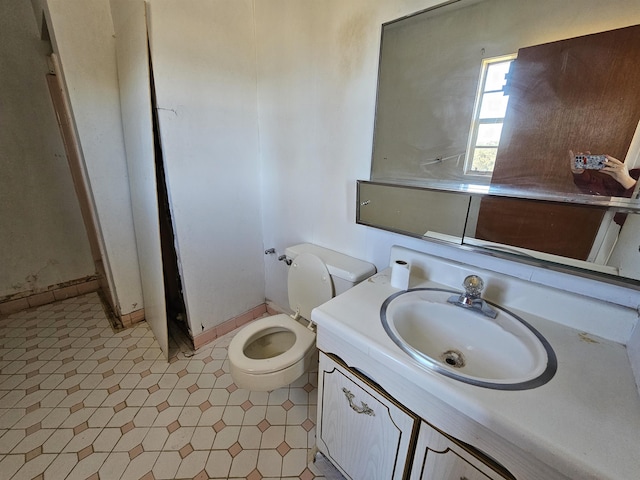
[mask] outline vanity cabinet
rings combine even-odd
[[[408,478],[411,465],[411,456],[420,422],[418,417],[399,404],[366,377],[349,369],[336,359],[321,352],[319,368],[317,441],[318,448],[341,472],[345,477],[351,479],[384,480]]]
[[[481,452],[442,433],[399,403],[378,385],[362,374],[348,367],[338,357],[320,352],[318,395],[317,447],[346,478],[356,480],[383,480],[398,479],[421,480],[516,480],[503,467]]]

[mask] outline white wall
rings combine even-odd
[[[424,242],[355,224],[356,179],[369,179],[380,37],[382,23],[436,3],[431,1],[352,0],[348,2],[331,0],[301,2],[293,0],[273,0],[266,2],[256,2],[256,32],[258,51],[258,101],[263,179],[263,234],[266,247],[275,247],[281,254],[288,245],[303,242],[312,242],[374,263],[381,269],[388,263],[390,246],[395,243],[418,248],[426,246]],[[282,307],[288,307],[286,284],[287,268],[274,255],[265,258],[266,272],[266,297]]]
[[[108,0],[48,0],[45,11],[54,48],[59,55],[71,103],[95,206],[101,229],[99,233],[102,237],[111,271],[113,292],[121,314],[126,314],[142,308],[142,294],[131,208],[120,108],[115,53],[114,31]]]
[[[179,263],[181,267],[184,296],[192,332],[197,334],[235,316],[239,315],[264,302],[264,279],[257,113],[253,8],[251,0],[152,0],[149,9],[149,29],[162,145]]]
[[[0,77],[0,163],[2,170],[0,177],[0,271],[0,298],[12,295],[37,293],[55,285],[93,275],[95,271],[87,237],[73,185],[45,76],[49,72],[46,59],[50,48],[46,42],[40,40],[40,34],[30,3],[18,0],[0,1],[0,30],[2,34],[0,45],[0,62],[2,70]]]

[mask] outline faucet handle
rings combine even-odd
[[[479,298],[482,291],[484,287],[484,282],[479,276],[475,275],[470,275],[465,278],[463,282],[463,286],[465,289],[466,296],[473,298]]]
[[[464,308],[468,308],[476,310],[491,318],[495,319],[497,316],[497,311],[490,307],[485,300],[481,299],[480,295],[484,286],[483,280],[478,275],[469,275],[464,279],[463,284],[465,290],[465,294],[455,295],[448,298],[447,302]]]

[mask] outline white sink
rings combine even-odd
[[[489,388],[509,390],[520,390],[538,387],[552,379],[557,367],[557,361],[552,348],[540,333],[518,316],[496,305],[491,304],[497,315],[495,320],[478,311],[447,303],[447,299],[457,292],[447,290],[423,288],[394,294],[385,301],[381,310],[381,319],[386,332],[395,343],[422,366],[462,382]]]

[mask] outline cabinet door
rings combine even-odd
[[[372,382],[321,353],[320,355],[317,442],[318,449],[349,479],[360,480],[383,480],[408,478],[410,454],[413,447],[414,433],[419,424],[417,417],[398,404]]]
[[[423,421],[420,428],[412,472],[410,480],[514,480],[513,476],[503,467],[485,455],[469,446],[465,447],[442,434]]]

